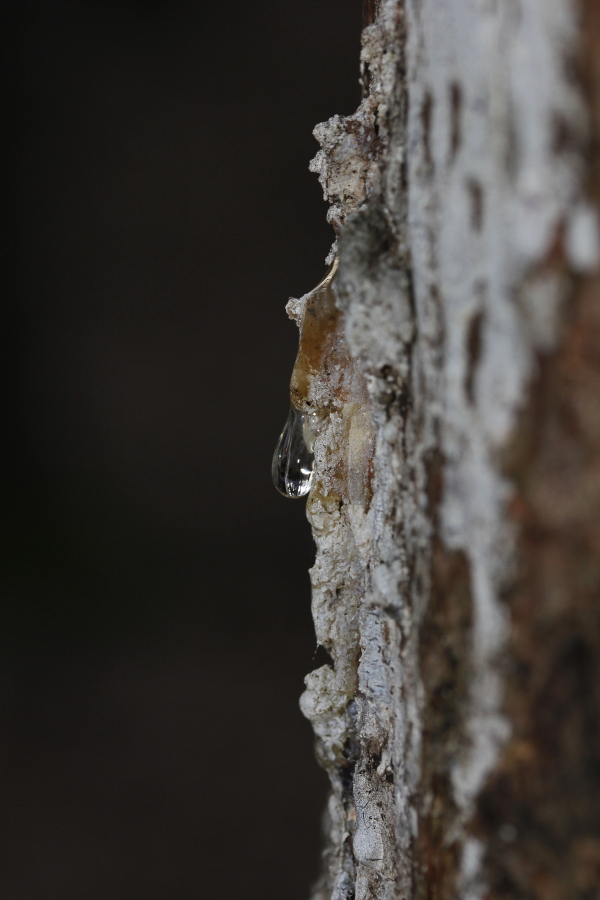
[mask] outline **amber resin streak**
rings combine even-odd
[[[322,437],[329,446],[321,448],[322,465],[319,472],[321,487],[328,494],[336,494],[348,502],[367,506],[370,497],[371,463],[373,451],[373,438],[365,380],[357,361],[350,356],[345,337],[343,314],[336,304],[333,286],[338,266],[337,257],[322,282],[304,298],[304,306],[301,316],[299,348],[290,383],[291,411],[275,451],[272,470],[275,486],[283,495],[294,498],[306,495],[313,485],[313,467],[316,442]]]

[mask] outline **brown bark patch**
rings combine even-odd
[[[487,861],[489,898],[530,898],[538,900],[596,900],[600,895],[600,276],[581,279],[575,287],[559,351],[541,362],[530,402],[519,423],[508,469],[518,488],[511,511],[520,528],[518,580],[506,598],[511,614],[506,709],[514,730],[497,771],[479,800],[479,827],[489,846]],[[600,7],[592,0],[582,5],[585,14],[583,76],[590,100],[594,136],[590,150],[590,197],[597,202],[600,192]]]
[[[560,352],[541,363],[539,378],[519,428],[510,471],[519,489],[511,509],[520,526],[518,581],[506,599],[511,613],[506,709],[514,730],[499,767],[480,799],[479,822],[489,844],[489,898],[529,897],[544,900],[599,897],[600,881],[600,330],[600,280],[592,278],[581,285],[574,298],[573,313]]]
[[[436,538],[432,555],[432,587],[429,605],[420,633],[420,649],[421,671],[424,691],[422,773],[419,802],[419,835],[415,852],[415,897],[419,900],[440,900],[453,897],[459,863],[459,845],[450,838],[457,815],[450,778],[451,767],[462,746],[463,724],[468,692],[471,622],[470,568],[466,556],[460,552],[448,552]],[[433,499],[439,494],[439,475],[435,467],[430,473],[430,494]]]

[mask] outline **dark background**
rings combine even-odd
[[[306,168],[317,147],[311,132],[317,121],[353,111],[358,102],[360,0],[255,0],[251,3],[141,2],[29,3],[9,3],[3,22],[5,110],[7,264],[3,301],[3,420],[0,693],[0,896],[9,900],[304,899],[318,868],[319,822],[327,782],[313,758],[311,729],[297,708],[304,674],[316,666],[307,570],[314,556],[303,503],[285,501],[270,486],[270,457],[287,413],[287,390],[298,334],[284,314],[284,302],[317,284],[332,237],[318,181]]]

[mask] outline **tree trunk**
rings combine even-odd
[[[403,898],[599,898],[600,894],[600,320],[596,208],[600,191],[600,13],[594,0],[368,0],[361,61],[365,96],[356,114],[316,126],[321,149],[312,164],[328,199],[340,266],[330,280],[335,297],[327,316],[315,293],[290,304],[291,315],[314,324],[319,336],[304,331],[294,384],[303,386],[295,401],[313,424],[315,462],[308,511],[317,547],[312,602],[317,637],[332,661],[308,675],[300,706],[315,728],[318,757],[331,778],[322,876],[312,900],[399,900]]]

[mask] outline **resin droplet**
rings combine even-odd
[[[307,446],[304,433],[304,414],[292,406],[287,420],[274,453],[272,467],[272,475],[274,484],[278,491],[287,497],[296,498],[304,496],[309,492],[311,484],[314,456]]]

